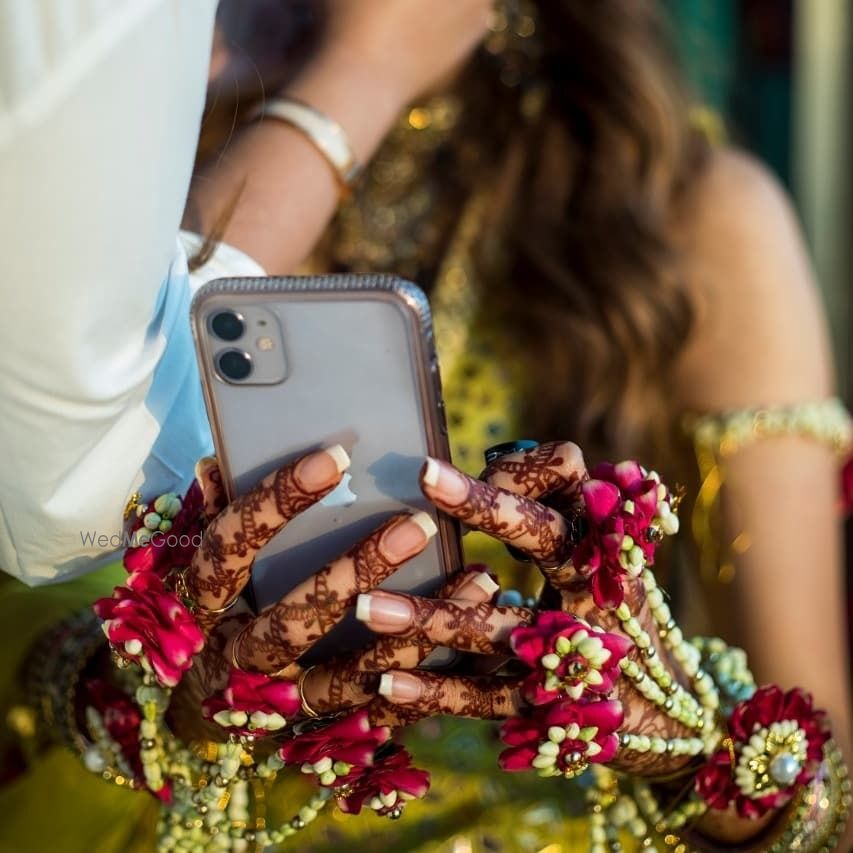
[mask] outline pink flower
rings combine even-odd
[[[226,688],[203,702],[202,711],[205,718],[211,718],[233,733],[262,737],[269,733],[284,728],[287,720],[297,716],[301,706],[297,684],[283,679],[275,679],[260,673],[251,673],[232,668]]]
[[[560,611],[540,611],[534,624],[516,628],[512,631],[510,644],[517,656],[533,669],[522,685],[522,692],[526,700],[535,705],[541,705],[555,700],[564,695],[578,701],[586,691],[601,695],[609,694],[621,672],[619,664],[632,646],[631,640],[592,627],[582,619]]]
[[[537,769],[542,776],[564,775],[568,778],[581,774],[590,763],[606,763],[614,757],[618,748],[618,738],[616,731],[623,721],[623,705],[614,699],[583,703],[561,700],[548,705],[536,707],[528,715],[511,718],[504,723],[500,732],[501,740],[510,747],[501,753],[499,763],[502,769],[512,772]]]
[[[404,748],[395,746],[392,752],[377,759],[372,766],[363,769],[352,775],[338,793],[338,805],[343,812],[357,815],[366,804],[378,814],[399,816],[406,801],[423,797],[429,789],[430,781],[429,773],[411,766],[411,756]]]
[[[370,727],[367,711],[362,710],[341,718],[318,730],[297,735],[280,748],[278,755],[287,764],[301,764],[304,772],[314,772],[322,785],[334,787],[349,781],[351,775],[360,769],[373,765],[375,749],[390,739],[390,729],[384,726]]]
[[[116,587],[112,598],[102,598],[95,602],[93,609],[104,622],[103,628],[108,640],[120,656],[151,670],[164,687],[174,687],[192,664],[193,656],[202,650],[205,638],[190,613],[173,592],[167,590],[162,580],[153,572],[140,571],[130,574],[125,585]]]
[[[135,540],[142,540],[142,544],[130,547],[125,552],[123,561],[128,572],[151,571],[164,578],[172,569],[188,566],[199,545],[204,524],[203,509],[204,505],[202,490],[195,480],[182,500],[171,494],[164,495],[157,499],[151,507],[145,507],[132,528]],[[159,522],[153,529],[147,526]]]
[[[733,768],[729,749],[722,748],[715,752],[696,776],[696,792],[714,809],[725,809],[734,802],[739,815],[746,818],[755,818],[790,801],[797,787],[811,782],[822,759],[823,745],[830,736],[824,712],[813,708],[811,695],[799,689],[793,689],[785,693],[776,684],[758,688],[752,698],[736,705],[729,722],[729,733],[734,742],[735,758]]]
[[[637,576],[645,565],[653,563],[657,543],[649,534],[649,529],[658,512],[666,515],[667,532],[677,531],[677,518],[669,511],[668,494],[664,489],[665,500],[661,500],[659,481],[644,473],[638,463],[630,461],[617,464],[602,464],[592,470],[590,479],[583,483],[582,490],[589,529],[572,553],[572,563],[581,575],[589,579],[595,603],[598,607],[610,609],[619,606],[624,599],[623,578],[629,574]]]

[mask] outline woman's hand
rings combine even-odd
[[[568,517],[555,510],[556,505],[567,511],[578,499],[580,487],[587,475],[581,451],[571,443],[553,443],[503,457],[488,467],[479,481],[444,463],[430,460],[422,473],[422,490],[436,506],[476,528],[516,547],[536,561],[556,595],[555,605],[615,634],[626,636],[614,612],[598,608],[570,562],[572,525]],[[511,654],[507,643],[513,627],[531,622],[534,615],[531,610],[452,601],[441,602],[376,591],[359,608],[374,631],[486,654]],[[519,679],[459,677],[433,673],[393,671],[382,682],[382,692],[388,701],[424,714],[452,714],[500,719],[515,713],[524,705],[519,690]],[[613,695],[622,702],[625,712],[624,730],[635,734],[667,738],[690,737],[695,734],[668,716],[638,691],[631,679],[619,677]],[[652,639],[655,650],[678,681],[688,682],[661,642],[640,580],[625,581],[626,601]],[[690,760],[685,757],[621,750],[613,765],[652,776],[677,770]],[[639,661],[640,650],[633,647],[628,656]]]
[[[231,663],[250,670],[296,678],[302,672],[295,660],[339,622],[360,593],[370,591],[425,548],[437,528],[426,513],[396,515],[347,552],[298,586],[258,616],[253,616],[241,600],[231,607],[249,581],[255,554],[292,519],[336,488],[350,461],[341,447],[312,452],[266,477],[253,490],[222,508],[210,523],[185,577],[187,590],[198,607],[196,617],[209,639],[194,668],[195,686],[203,698],[224,686]],[[207,515],[215,514],[223,502],[216,463],[203,463],[198,473],[203,488]],[[340,710],[327,700],[327,710]]]

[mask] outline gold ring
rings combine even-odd
[[[298,694],[300,699],[302,712],[309,718],[316,718],[321,717],[319,713],[311,707],[306,698],[304,692],[304,683],[306,678],[316,666],[312,665],[303,670],[299,677],[297,682]]]
[[[242,635],[242,631],[240,631],[233,638],[231,646],[231,664],[233,668],[242,672],[246,672],[237,660],[237,648],[238,642]]]
[[[234,606],[240,599],[239,594],[223,607],[214,609],[205,607],[199,604],[190,593],[186,578],[189,567],[185,567],[177,571],[174,577],[175,591],[181,599],[185,606],[193,613],[200,611],[207,614],[216,615],[220,615],[226,612]]]

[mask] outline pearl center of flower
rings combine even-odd
[[[735,771],[735,781],[744,795],[753,799],[758,799],[775,793],[792,785],[795,781],[807,759],[807,742],[805,733],[794,720],[777,721],[765,728],[758,728],[743,747]]]

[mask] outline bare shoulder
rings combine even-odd
[[[697,309],[693,334],[678,364],[677,390],[685,408],[714,409],[815,399],[832,393],[832,370],[825,319],[809,258],[791,201],[778,181],[756,159],[732,149],[715,150],[707,167],[690,190],[674,233],[683,255],[685,272]]]

